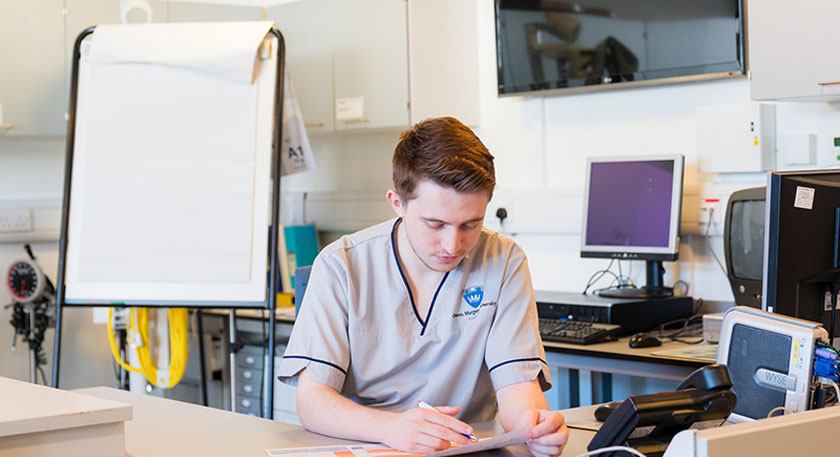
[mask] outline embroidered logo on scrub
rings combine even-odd
[[[469,306],[470,305],[472,308],[476,308],[480,305],[483,298],[483,286],[474,286],[464,290],[463,297]]]

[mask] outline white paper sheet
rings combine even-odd
[[[283,176],[305,171],[315,170],[315,163],[305,126],[304,120],[296,96],[293,83],[288,71],[286,71],[285,78],[283,106],[283,132],[281,170]]]
[[[139,63],[160,65],[188,70],[226,79],[242,84],[249,85],[253,83],[256,75],[255,68],[258,48],[274,22],[259,22],[160,23],[145,24],[99,25],[94,32],[90,62],[97,64]]]
[[[652,356],[675,358],[693,361],[698,361],[712,363],[716,361],[718,346],[717,344],[710,344],[704,343],[698,345],[681,348],[655,351],[651,352]]]
[[[459,455],[502,448],[508,446],[526,443],[525,428],[492,437],[479,439],[479,441],[430,454],[418,454],[397,451],[380,444],[371,444],[336,446],[304,447],[299,448],[267,449],[266,452],[269,457],[415,457],[419,456],[432,457],[443,457]]]
[[[336,101],[336,119],[339,120],[351,121],[364,119],[364,97],[360,96],[359,97],[337,98]]]

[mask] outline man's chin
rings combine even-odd
[[[427,265],[430,269],[440,272],[448,272],[457,267],[460,262],[463,258],[462,256],[454,257],[450,259],[434,256],[431,260]]]

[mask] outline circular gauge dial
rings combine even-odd
[[[6,279],[7,286],[14,300],[21,303],[28,303],[40,298],[44,291],[45,287],[45,279],[38,265],[31,261],[27,260],[19,260],[12,263],[8,271]]]

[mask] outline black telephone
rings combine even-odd
[[[596,419],[605,421],[588,446],[589,452],[609,446],[622,445],[635,448],[649,457],[661,456],[673,436],[680,431],[699,425],[706,427],[717,426],[723,423],[735,408],[736,396],[731,390],[732,384],[728,369],[725,365],[716,364],[703,367],[690,374],[678,385],[676,391],[634,396],[628,397],[625,401],[599,407],[596,411]],[[607,457],[622,457],[631,455],[623,451],[602,454]]]

